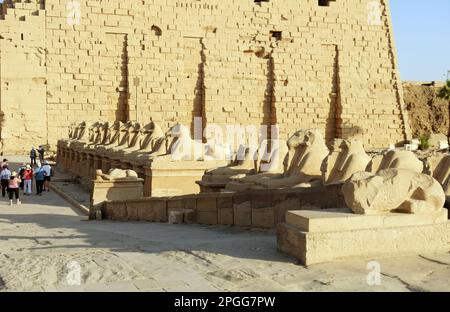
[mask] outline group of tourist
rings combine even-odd
[[[21,204],[20,197],[20,189],[26,197],[32,195],[33,185],[33,181],[35,181],[36,195],[41,196],[44,191],[50,191],[49,187],[53,171],[48,162],[44,160],[44,151],[41,145],[37,151],[34,147],[30,153],[31,164],[24,164],[18,168],[18,172],[11,170],[7,159],[4,159],[0,164],[0,183],[3,199],[8,195],[10,205],[14,204],[12,199],[16,199],[16,204]],[[39,156],[39,162],[36,161],[37,156]]]
[[[45,150],[43,146],[41,144],[36,150],[34,146],[31,150],[30,153],[31,166],[33,166],[37,165],[36,158],[39,157],[39,160],[41,164],[44,163]]]

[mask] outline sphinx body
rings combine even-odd
[[[297,132],[288,140],[287,145],[289,151],[284,159],[284,172],[280,174],[260,175],[256,175],[245,178],[240,181],[231,182],[227,185],[227,189],[238,191],[244,190],[238,186],[239,182],[247,184],[252,183],[247,189],[264,189],[287,188],[299,186],[310,186],[313,184],[320,183],[322,178],[322,174],[321,170],[323,161],[327,156],[329,152],[321,134],[318,130],[301,130]]]
[[[134,124],[132,121],[129,121],[125,123],[122,123],[118,132],[118,135],[114,143],[99,147],[98,151],[97,153],[102,155],[103,156],[108,156],[115,152],[116,151],[121,150],[129,146],[130,133]]]
[[[112,158],[119,159],[123,157],[125,155],[139,149],[139,142],[141,135],[141,125],[137,122],[132,124],[132,125],[128,130],[126,137],[127,139],[125,140],[123,145],[119,145],[118,147],[114,147],[110,150],[109,150],[111,159]]]
[[[80,150],[88,146],[88,145],[93,143],[96,137],[96,130],[101,124],[100,122],[96,122],[88,125],[87,124],[81,125],[81,126],[78,130],[78,139],[74,140],[70,143],[71,148],[78,150]]]
[[[102,170],[97,170],[96,173],[96,180],[99,181],[110,181],[119,180],[134,179],[138,179],[138,176],[136,172],[132,170],[112,169],[110,169],[107,174],[103,174]]]
[[[450,198],[450,155],[437,155],[430,158],[430,167],[432,176],[440,183],[444,191],[447,198]]]
[[[139,141],[135,150],[124,156],[124,160],[125,159],[130,162],[141,165],[147,163],[149,160],[166,153],[165,135],[160,126],[152,121],[152,122],[147,125],[141,129],[141,133]]]
[[[88,132],[89,131],[86,131],[88,128],[87,122],[83,121],[73,129],[72,138],[72,140],[85,141],[87,140]]]
[[[378,155],[373,158],[372,163],[372,172],[377,172],[382,170],[391,169],[400,169],[413,171],[418,173],[422,173],[424,169],[423,162],[418,159],[415,154],[410,151],[400,150],[392,150],[383,155]]]
[[[191,138],[189,129],[181,124],[177,124],[169,129],[165,136],[166,140],[166,154],[159,157],[162,161],[165,157],[169,161],[207,161],[216,160],[229,152],[226,147],[222,147],[218,145],[205,144],[198,140],[194,140]]]
[[[75,135],[76,131],[76,130],[79,124],[75,123],[71,123],[68,128],[68,139],[64,139],[61,141],[66,141],[68,140],[75,139],[76,133]]]
[[[102,122],[97,121],[90,126],[88,130],[89,135],[88,133],[89,138],[88,143],[95,143],[98,139],[100,130],[99,130],[102,126],[103,125]]]
[[[282,175],[286,170],[286,161],[288,152],[286,142],[282,140],[264,140],[259,148],[255,158],[255,168],[254,170],[244,174],[238,174],[229,178],[230,183],[227,183],[226,188],[231,191],[243,191],[255,188],[258,188],[257,183],[263,179],[278,177]]]
[[[64,147],[70,147],[72,143],[80,141],[85,143],[88,139],[88,131],[86,131],[87,125],[84,121],[78,124],[72,124],[69,128],[69,139],[63,140],[61,141]]]
[[[211,169],[206,171],[202,178],[202,183],[206,184],[208,183],[221,184],[225,184],[229,182],[231,177],[238,175],[247,175],[256,173],[256,157],[257,159],[255,148],[250,147],[246,145],[241,145],[238,150],[236,156],[234,160],[229,166]]]
[[[90,131],[91,131],[89,143],[84,146],[85,149],[90,150],[95,148],[103,143],[107,134],[107,132],[109,128],[109,123],[107,122],[103,123],[101,122],[97,122],[91,127]]]
[[[336,139],[334,143],[333,150],[329,156],[328,156],[324,165],[324,172],[323,180],[326,185],[343,183],[349,179],[350,179],[353,174],[362,171],[366,171],[371,159],[366,153],[361,141],[354,139],[348,140]]]
[[[348,181],[344,184],[343,189],[344,196],[347,206],[352,209],[355,214],[379,214],[392,212],[396,212],[416,214],[422,214],[440,211],[444,207],[445,199],[445,195],[440,184],[431,176],[409,170],[395,169],[386,169],[377,173],[361,172],[357,173]]]
[[[105,137],[103,141],[100,145],[96,147],[95,152],[96,154],[100,154],[108,149],[118,145],[120,141],[120,138],[121,130],[123,126],[122,122],[118,121],[115,121],[106,131]]]

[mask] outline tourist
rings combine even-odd
[[[3,168],[4,165],[8,165],[8,160],[7,159],[3,159],[2,163],[1,161],[0,164],[0,168]]]
[[[18,170],[19,174],[18,175],[21,181],[19,187],[20,189],[24,189],[24,174],[26,169],[26,165],[24,162],[21,167],[20,166]]]
[[[52,173],[52,169],[48,162],[46,161],[45,160],[44,165],[42,168],[45,172],[44,187],[44,191],[45,191],[49,192],[50,190],[49,188],[51,180]]]
[[[8,170],[8,165],[4,165],[0,174],[0,180],[2,191],[2,197],[5,198],[7,189],[9,184],[10,176],[11,178],[11,173],[9,169]]]
[[[30,165],[27,165],[27,166],[24,173],[24,194],[27,195],[31,195],[32,193],[32,186],[33,174],[34,176],[33,171]]]
[[[41,144],[38,149],[39,159],[42,165],[43,161],[44,163],[45,150]]]
[[[36,160],[37,155],[36,153],[36,149],[33,147],[30,152],[31,166],[35,166],[37,165]]]
[[[43,188],[45,180],[45,171],[40,165],[38,162],[37,167],[34,173],[36,183],[37,195],[42,196]]]
[[[21,204],[19,196],[19,184],[21,180],[16,172],[13,172],[10,177],[10,179],[8,185],[8,192],[10,203],[11,206],[13,203],[13,198],[15,194],[16,203],[17,205]]]

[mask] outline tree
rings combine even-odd
[[[450,80],[447,80],[446,85],[439,91],[438,96],[439,97],[446,100],[450,100]]]

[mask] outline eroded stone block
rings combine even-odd
[[[446,218],[447,211],[428,215],[390,214],[373,216],[355,215],[345,210],[337,210],[333,211],[292,211],[287,213],[286,223],[279,224],[277,228],[277,242],[279,250],[295,257],[306,265],[321,263],[356,257],[371,258],[381,256],[396,256],[406,254],[418,254],[426,252],[448,251],[450,247],[450,224]]]
[[[248,201],[240,204],[234,204],[234,225],[237,226],[246,227],[250,227],[252,224],[252,214],[251,203],[252,202]]]

